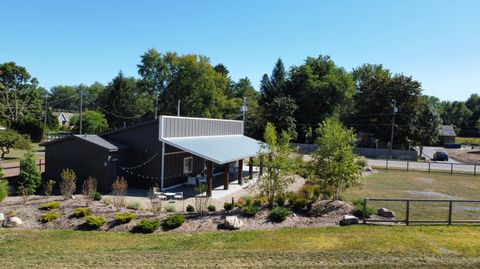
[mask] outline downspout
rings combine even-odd
[[[164,119],[163,116],[160,116],[159,121],[159,133],[160,139],[162,142],[161,162],[161,177],[160,188],[163,192],[164,186],[164,162],[165,148],[165,144],[163,141],[163,123]]]

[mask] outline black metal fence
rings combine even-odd
[[[470,174],[476,176],[480,171],[478,171],[479,165],[475,164],[466,164],[443,162],[422,162],[410,161],[384,160],[368,160],[368,165],[372,167],[377,169],[394,170],[415,171],[434,172],[440,172],[454,174]]]
[[[403,224],[409,225],[412,224],[445,224],[449,225],[457,223],[480,223],[480,200],[440,200],[418,199],[372,199],[364,199],[363,223],[380,223]],[[383,208],[393,212],[393,216],[388,216],[378,211]]]

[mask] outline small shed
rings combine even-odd
[[[441,145],[447,144],[451,144],[455,143],[456,133],[454,128],[453,125],[442,125],[441,124],[440,129],[439,141]]]

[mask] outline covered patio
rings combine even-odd
[[[214,190],[221,190],[226,191],[230,189],[241,189],[243,184],[243,178],[247,176],[253,180],[254,174],[253,159],[261,150],[262,146],[261,142],[242,135],[226,135],[222,136],[181,137],[167,138],[160,138],[161,142],[197,156],[204,160],[204,172],[206,179],[206,195],[209,197],[214,197]],[[223,171],[219,173],[214,174],[214,164],[221,165]],[[232,174],[231,170],[232,164],[237,164],[236,168]],[[163,169],[164,165],[162,165],[162,182],[164,173]],[[244,160],[248,160],[248,162],[244,164]],[[173,187],[171,191],[176,190]],[[189,195],[185,192],[184,195]]]

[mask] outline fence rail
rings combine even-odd
[[[445,200],[423,199],[385,199],[369,198],[364,200],[363,217],[363,223],[394,223],[410,225],[411,224],[444,224],[451,225],[457,223],[476,223],[480,224],[480,200]],[[385,216],[374,215],[369,216],[368,212],[374,210],[376,211],[381,208],[385,208],[393,212],[394,216],[387,217]]]
[[[20,163],[18,162],[13,162],[11,163],[4,163],[0,164],[4,172],[4,176],[7,177],[14,177],[19,175],[20,173]],[[39,159],[35,161],[41,173],[42,171],[42,174],[45,170],[45,160],[43,159]]]
[[[416,171],[435,172],[441,172],[453,174],[455,173],[462,174],[471,174],[475,176],[478,174],[480,166],[476,164],[462,164],[458,163],[438,162],[425,162],[407,161],[389,160],[367,159],[368,166],[379,169],[392,170]]]

